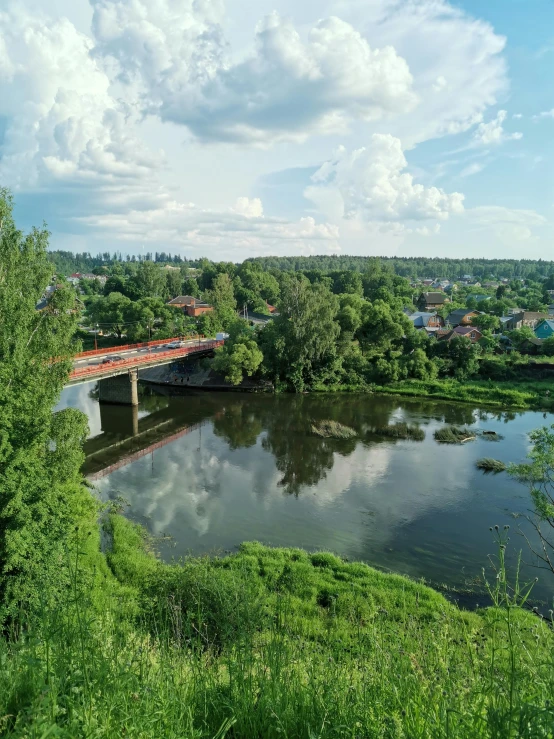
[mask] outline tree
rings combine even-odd
[[[87,305],[86,316],[91,325],[95,326],[97,324],[102,328],[115,332],[120,340],[127,324],[136,317],[132,314],[132,308],[133,304],[131,299],[119,293],[115,292],[110,294],[106,297],[98,296],[93,297]]]
[[[57,588],[65,587],[64,565],[71,534],[85,509],[92,515],[94,508],[91,496],[80,484],[80,469],[83,459],[81,443],[87,432],[86,416],[72,409],[53,414],[52,410],[71,369],[74,349],[73,340],[77,319],[74,290],[62,284],[52,295],[45,310],[38,312],[35,308],[52,276],[52,267],[47,255],[48,233],[45,228],[32,230],[27,236],[17,229],[13,219],[13,200],[8,191],[0,190],[0,406],[2,410],[0,414],[0,624],[16,617],[22,605],[28,612]]]
[[[414,332],[413,324],[403,312],[383,300],[379,299],[372,303],[366,303],[362,310],[362,324],[357,334],[365,352],[373,355],[381,354],[394,348],[399,349],[404,337]]]
[[[167,294],[170,299],[173,299],[181,294],[182,284],[182,280],[180,270],[176,269],[168,269],[166,276],[166,282]]]
[[[500,329],[500,321],[498,317],[494,315],[484,314],[480,314],[473,317],[471,321],[472,325],[476,326],[481,331],[494,331]]]
[[[550,337],[544,340],[542,346],[542,353],[546,356],[550,356],[550,357],[554,356],[554,336],[550,336]]]
[[[535,338],[535,334],[531,328],[527,326],[522,326],[522,328],[514,330],[508,333],[508,337],[512,343],[515,349],[519,351],[524,343],[529,340]]]
[[[214,308],[214,312],[217,319],[222,328],[226,329],[232,325],[236,319],[236,313],[237,309],[232,282],[228,274],[224,273],[220,273],[214,279],[212,285],[212,289],[207,292],[207,300]]]
[[[216,350],[214,369],[224,374],[227,381],[239,386],[245,375],[252,376],[259,368],[263,360],[263,355],[253,337],[248,325],[238,318],[230,329],[230,335],[223,346]]]
[[[341,365],[337,360],[336,340],[340,332],[340,327],[336,319],[339,306],[338,298],[332,294],[328,288],[320,283],[311,284],[304,276],[286,273],[283,277],[279,306],[279,315],[260,332],[260,343],[269,371],[277,382],[282,381],[297,392],[303,391],[306,386],[336,377]]]
[[[183,281],[182,288],[182,294],[198,298],[200,297],[200,289],[198,283],[196,279],[192,277],[188,277]]]
[[[554,574],[554,426],[536,429],[528,435],[533,446],[528,454],[528,462],[520,464],[511,464],[508,471],[511,476],[528,486],[533,505],[533,515],[527,517],[538,535],[539,543],[539,548],[535,548],[526,536],[529,546],[540,562],[540,566],[549,570]]]
[[[165,274],[165,270],[158,265],[151,261],[142,261],[139,265],[135,276],[130,279],[131,286],[134,291],[136,298],[153,297],[166,298],[168,293]]]

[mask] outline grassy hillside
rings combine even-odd
[[[82,564],[76,562],[74,583],[65,602],[46,610],[30,624],[26,638],[0,641],[0,735],[8,737],[225,737],[433,737],[551,737],[554,725],[554,687],[553,638],[551,628],[535,615],[510,606],[497,591],[497,607],[476,613],[463,613],[430,588],[401,577],[382,574],[364,565],[347,563],[329,553],[309,554],[297,549],[270,549],[256,543],[245,544],[231,557],[190,559],[181,565],[166,566],[153,559],[143,532],[120,517],[112,516],[108,532],[113,545],[104,571],[85,532]],[[96,601],[91,577],[102,583],[105,600]]]

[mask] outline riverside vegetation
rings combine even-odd
[[[501,335],[499,319],[511,310],[547,312],[554,286],[554,263],[521,261],[386,260],[356,257],[247,260],[239,265],[227,262],[213,263],[206,259],[187,261],[162,253],[138,258],[106,254],[97,256],[54,253],[50,255],[61,281],[64,269],[91,269],[106,280],[104,286],[96,279],[82,279],[83,325],[98,327],[124,343],[196,332],[212,336],[226,330],[231,337],[217,353],[213,366],[235,385],[252,376],[262,387],[272,386],[278,391],[336,391],[379,392],[479,403],[500,407],[552,409],[553,405],[551,364],[554,353],[554,338],[547,339],[537,348],[533,331],[527,327]],[[442,319],[457,308],[479,309],[473,320],[482,334],[477,344],[462,335],[443,342],[416,328],[406,314],[414,311],[423,286],[409,281],[420,276],[425,268],[454,280],[468,270],[487,286],[453,285],[448,302],[438,311]],[[185,317],[181,310],[167,305],[167,300],[183,293],[207,301],[215,309],[197,318]],[[256,328],[237,316],[237,310],[268,315],[275,305],[278,310],[273,319]],[[79,335],[91,347],[92,335],[82,331]]]
[[[524,609],[531,589],[508,579],[504,562],[508,531],[491,530],[499,551],[490,576],[492,607],[466,613],[420,582],[378,572],[363,564],[346,562],[329,553],[268,548],[256,543],[243,544],[237,554],[223,558],[192,558],[169,566],[155,558],[155,543],[114,509],[102,509],[80,476],[86,425],[78,411],[51,412],[69,371],[75,321],[72,291],[59,290],[47,310],[37,314],[35,306],[50,271],[46,256],[47,233],[38,229],[25,237],[14,225],[10,195],[0,196],[0,577],[0,736],[21,738],[128,737],[144,738],[265,737],[457,737],[552,737],[554,724],[554,640],[550,621]],[[518,474],[531,482],[539,517],[550,516],[545,471],[553,468],[549,434],[536,436],[536,452]]]

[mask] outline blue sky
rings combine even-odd
[[[24,227],[46,220],[52,233],[51,247],[82,251],[169,251],[190,257],[239,260],[258,255],[341,253],[369,255],[501,257],[554,259],[554,85],[554,2],[550,0],[308,0],[173,0],[4,0],[0,9],[0,185],[10,187],[16,196],[17,216]]]

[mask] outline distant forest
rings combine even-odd
[[[264,257],[245,260],[260,264],[265,271],[272,269],[283,271],[320,271],[324,273],[348,270],[364,273],[377,262],[400,276],[412,279],[440,278],[454,280],[466,275],[481,279],[522,278],[538,281],[554,274],[554,261],[524,259],[520,260],[459,259],[412,257],[366,257],[341,255],[321,256]],[[164,252],[147,253],[136,256],[105,252],[94,256],[86,252],[77,254],[67,251],[50,251],[49,256],[57,271],[66,275],[76,272],[89,272],[98,267],[109,266],[115,262],[133,262],[152,261],[158,263],[171,263],[192,267],[202,267],[209,261],[205,259],[189,260],[185,257]]]
[[[524,278],[534,280],[540,280],[554,273],[554,261],[536,260],[506,260],[433,258],[415,257],[411,258],[391,257],[367,257],[340,255],[330,256],[284,257],[263,257],[250,260],[261,264],[264,270],[275,268],[284,271],[303,271],[318,270],[326,272],[350,270],[365,273],[376,261],[380,262],[381,267],[388,268],[400,276],[413,279],[440,278],[455,280],[467,274],[480,279],[511,278]]]

